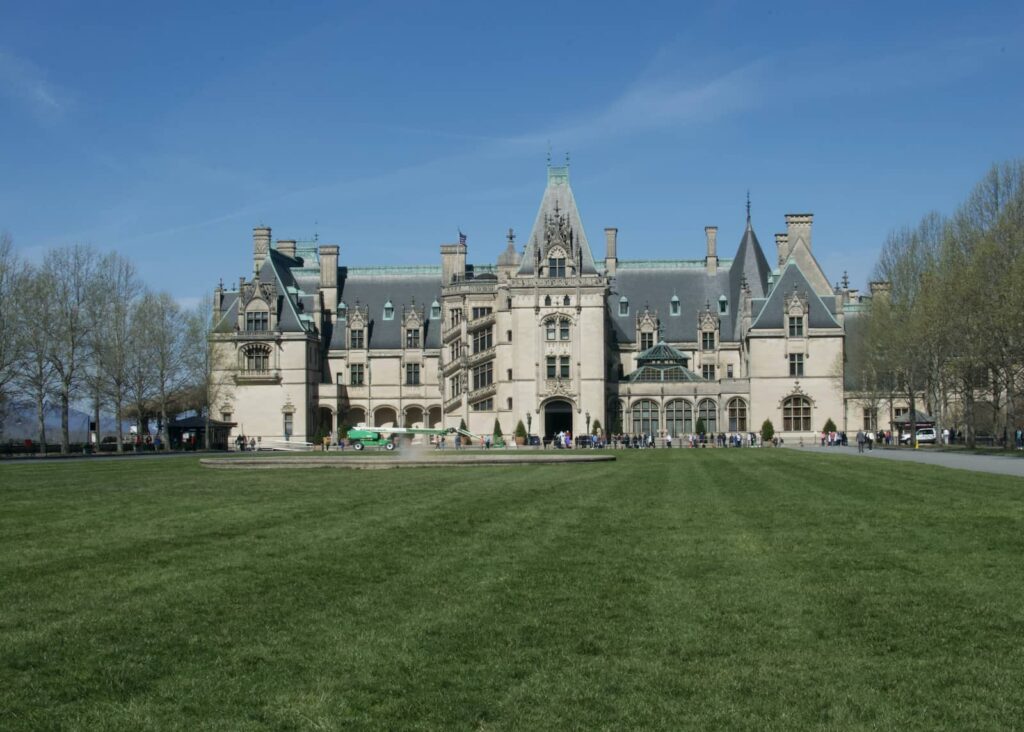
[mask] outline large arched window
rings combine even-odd
[[[693,432],[693,412],[691,404],[684,400],[673,400],[666,405],[665,412],[665,420],[667,433],[675,437],[688,434]]]
[[[811,430],[811,406],[809,400],[801,396],[792,396],[784,400],[783,405],[783,430],[796,432],[801,431],[807,432]]]
[[[263,344],[255,344],[246,347],[243,352],[244,366],[245,370],[251,372],[267,372],[270,368],[270,347]]]
[[[745,401],[739,398],[734,398],[728,404],[727,410],[728,412],[728,423],[730,432],[743,432],[747,431],[747,406]]]
[[[703,420],[704,423],[705,433],[713,433],[717,432],[717,407],[714,401],[710,399],[704,399],[698,403],[697,411],[699,420]]]
[[[641,400],[634,404],[632,409],[633,423],[633,434],[657,434],[659,429],[659,411],[658,406],[653,400]]]

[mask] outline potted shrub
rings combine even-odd
[[[521,419],[519,420],[514,432],[516,446],[525,446],[527,439],[527,433],[526,428]]]
[[[761,430],[761,436],[762,444],[771,444],[772,439],[774,436],[774,428],[772,422],[767,418],[762,425]]]

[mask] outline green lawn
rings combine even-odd
[[[915,465],[782,450],[677,450],[621,453],[616,463],[385,471],[211,471],[192,458],[0,465],[0,729],[529,729],[1020,729],[1024,720],[1024,481]]]

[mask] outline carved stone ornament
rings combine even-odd
[[[422,327],[424,320],[424,312],[423,308],[418,308],[414,305],[407,307],[403,305],[403,324],[405,328],[418,328]]]
[[[798,396],[805,398],[810,403],[812,407],[815,405],[815,400],[808,394],[804,391],[800,384],[799,379],[794,382],[793,388],[778,401],[778,408],[781,409],[785,401],[791,397]]]
[[[542,396],[558,396],[575,397],[575,392],[572,387],[572,382],[568,380],[556,379],[546,379],[544,383],[544,387],[542,392]]]
[[[657,311],[651,311],[649,307],[645,305],[644,309],[638,312],[636,318],[636,329],[637,333],[644,332],[659,332],[659,321],[657,315]]]
[[[719,330],[720,324],[720,318],[709,308],[707,308],[698,315],[698,324],[700,332],[711,332]]]
[[[276,286],[272,283],[265,283],[254,281],[243,284],[241,288],[241,294],[243,307],[248,305],[253,299],[260,299],[264,301],[269,305],[276,297]]]
[[[789,316],[803,316],[807,315],[809,308],[808,301],[806,293],[801,293],[794,289],[790,296],[787,297],[785,303],[786,311]]]
[[[368,321],[368,307],[356,305],[348,309],[348,319],[347,317],[348,327],[352,330],[357,330],[365,328]]]
[[[561,213],[556,204],[554,214],[546,215],[544,224],[545,252],[551,252],[554,247],[560,247],[567,252],[574,252],[574,235],[568,217]]]

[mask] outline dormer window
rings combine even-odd
[[[263,332],[269,330],[269,313],[266,311],[250,311],[246,313],[246,331],[255,332]]]
[[[715,333],[711,331],[702,333],[702,351],[715,351]]]
[[[430,314],[430,319],[437,320],[441,318],[441,307],[439,303],[435,300],[431,305]]]
[[[350,349],[363,349],[365,344],[364,331],[362,328],[350,330]]]
[[[681,312],[681,306],[679,298],[674,294],[670,302],[670,312],[671,316],[679,316]]]
[[[384,304],[383,313],[383,318],[385,321],[394,320],[395,309],[391,301],[389,300]]]
[[[803,337],[804,333],[804,318],[801,316],[788,316],[788,329],[789,337]]]
[[[653,347],[654,343],[654,334],[651,332],[642,332],[640,335],[640,345],[641,351],[645,351]]]
[[[618,312],[619,316],[629,316],[629,301],[625,296],[621,296],[619,302],[619,308]]]
[[[727,314],[728,310],[728,300],[724,295],[720,297],[718,302],[719,310],[719,314]]]
[[[548,278],[564,278],[566,275],[566,261],[564,257],[553,257],[548,259]]]
[[[406,330],[406,348],[411,348],[415,349],[420,347],[420,328],[410,328]]]
[[[347,319],[347,306],[343,301],[338,304],[337,311],[337,315],[338,319]]]

